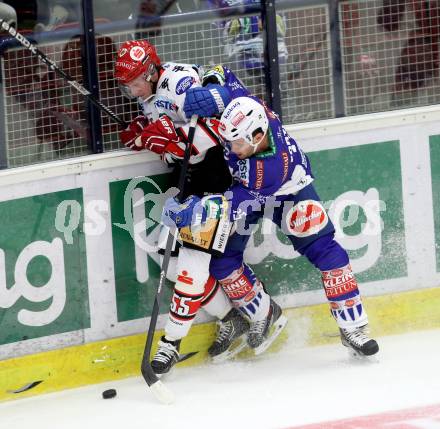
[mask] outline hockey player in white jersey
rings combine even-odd
[[[149,150],[161,155],[166,162],[173,165],[173,182],[177,185],[180,172],[180,162],[183,158],[189,122],[183,110],[187,89],[201,87],[200,76],[202,71],[198,66],[186,64],[168,63],[162,64],[153,45],[144,40],[125,42],[119,49],[115,66],[115,77],[123,93],[132,98],[137,98],[143,113],[132,121],[127,128],[120,133],[121,142],[127,147],[133,150]],[[236,309],[232,308],[229,300],[222,289],[209,273],[210,250],[193,246],[180,248],[176,264],[171,263],[167,275],[175,284],[169,316],[165,329],[165,334],[160,340],[158,350],[152,361],[152,369],[159,374],[166,373],[179,360],[179,350],[181,339],[186,336],[200,307],[220,320],[217,338],[208,351],[213,358],[226,352],[233,341],[249,330],[249,324]],[[224,160],[222,147],[219,143],[218,130],[219,121],[207,119],[198,119],[187,177],[184,189],[184,196],[195,194],[200,198],[207,194],[224,192],[231,183],[231,175]],[[217,106],[224,107],[230,98],[223,88],[212,86],[209,95]],[[175,273],[170,272],[174,264]]]

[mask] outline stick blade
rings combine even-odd
[[[149,386],[154,395],[158,400],[160,402],[163,404],[168,405],[172,404],[175,400],[174,395],[170,389],[159,380],[158,381],[154,383]]]

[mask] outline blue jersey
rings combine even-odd
[[[209,83],[213,83],[221,85],[225,87],[228,91],[232,99],[245,96],[251,96],[249,91],[235,74],[228,68],[220,65],[217,65],[211,69],[210,69],[203,74],[202,81],[203,87]]]
[[[283,127],[278,117],[272,111],[265,109],[270,123],[267,133],[269,140],[269,147],[266,151],[252,156],[246,159],[240,159],[226,147],[225,152],[225,157],[234,180],[234,184],[229,190],[228,198],[231,202],[231,220],[236,220],[247,215],[259,205],[264,205],[269,201],[281,201],[289,195],[294,194],[308,185],[313,181],[313,177],[309,160],[293,138],[287,132]],[[259,204],[252,207],[252,200]]]

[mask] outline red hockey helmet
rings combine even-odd
[[[124,85],[130,82],[142,74],[144,73],[148,82],[156,69],[161,63],[160,59],[157,54],[155,47],[146,40],[138,40],[136,41],[128,41],[122,44],[117,54],[117,59],[115,65],[115,69],[114,76],[118,83]]]

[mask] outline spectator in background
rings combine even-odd
[[[436,0],[384,0],[383,5],[378,14],[377,19],[378,24],[386,31],[391,33],[400,29],[407,6],[410,6],[414,13],[417,27],[409,32],[409,37],[400,55],[395,74],[395,82],[393,98],[393,104],[400,104],[402,97],[410,91],[415,91],[427,85],[427,82],[438,74],[439,66],[439,45],[440,23],[440,2]]]
[[[252,92],[262,99],[266,98],[264,92],[265,84],[266,68],[264,52],[265,47],[262,23],[260,16],[237,17],[231,19],[222,21],[220,25],[224,42],[224,53],[226,58],[223,62],[236,72],[243,81],[246,87],[252,88]],[[276,18],[277,26],[277,35],[280,75],[282,103],[282,108],[286,114],[287,101],[289,98],[287,80],[287,68],[288,52],[285,41],[286,29],[285,20],[282,15],[277,14]],[[261,2],[258,0],[207,0],[208,7],[213,8],[226,8],[234,6],[242,6],[243,14],[246,10],[246,6],[250,6]],[[228,13],[223,12],[223,17]]]

